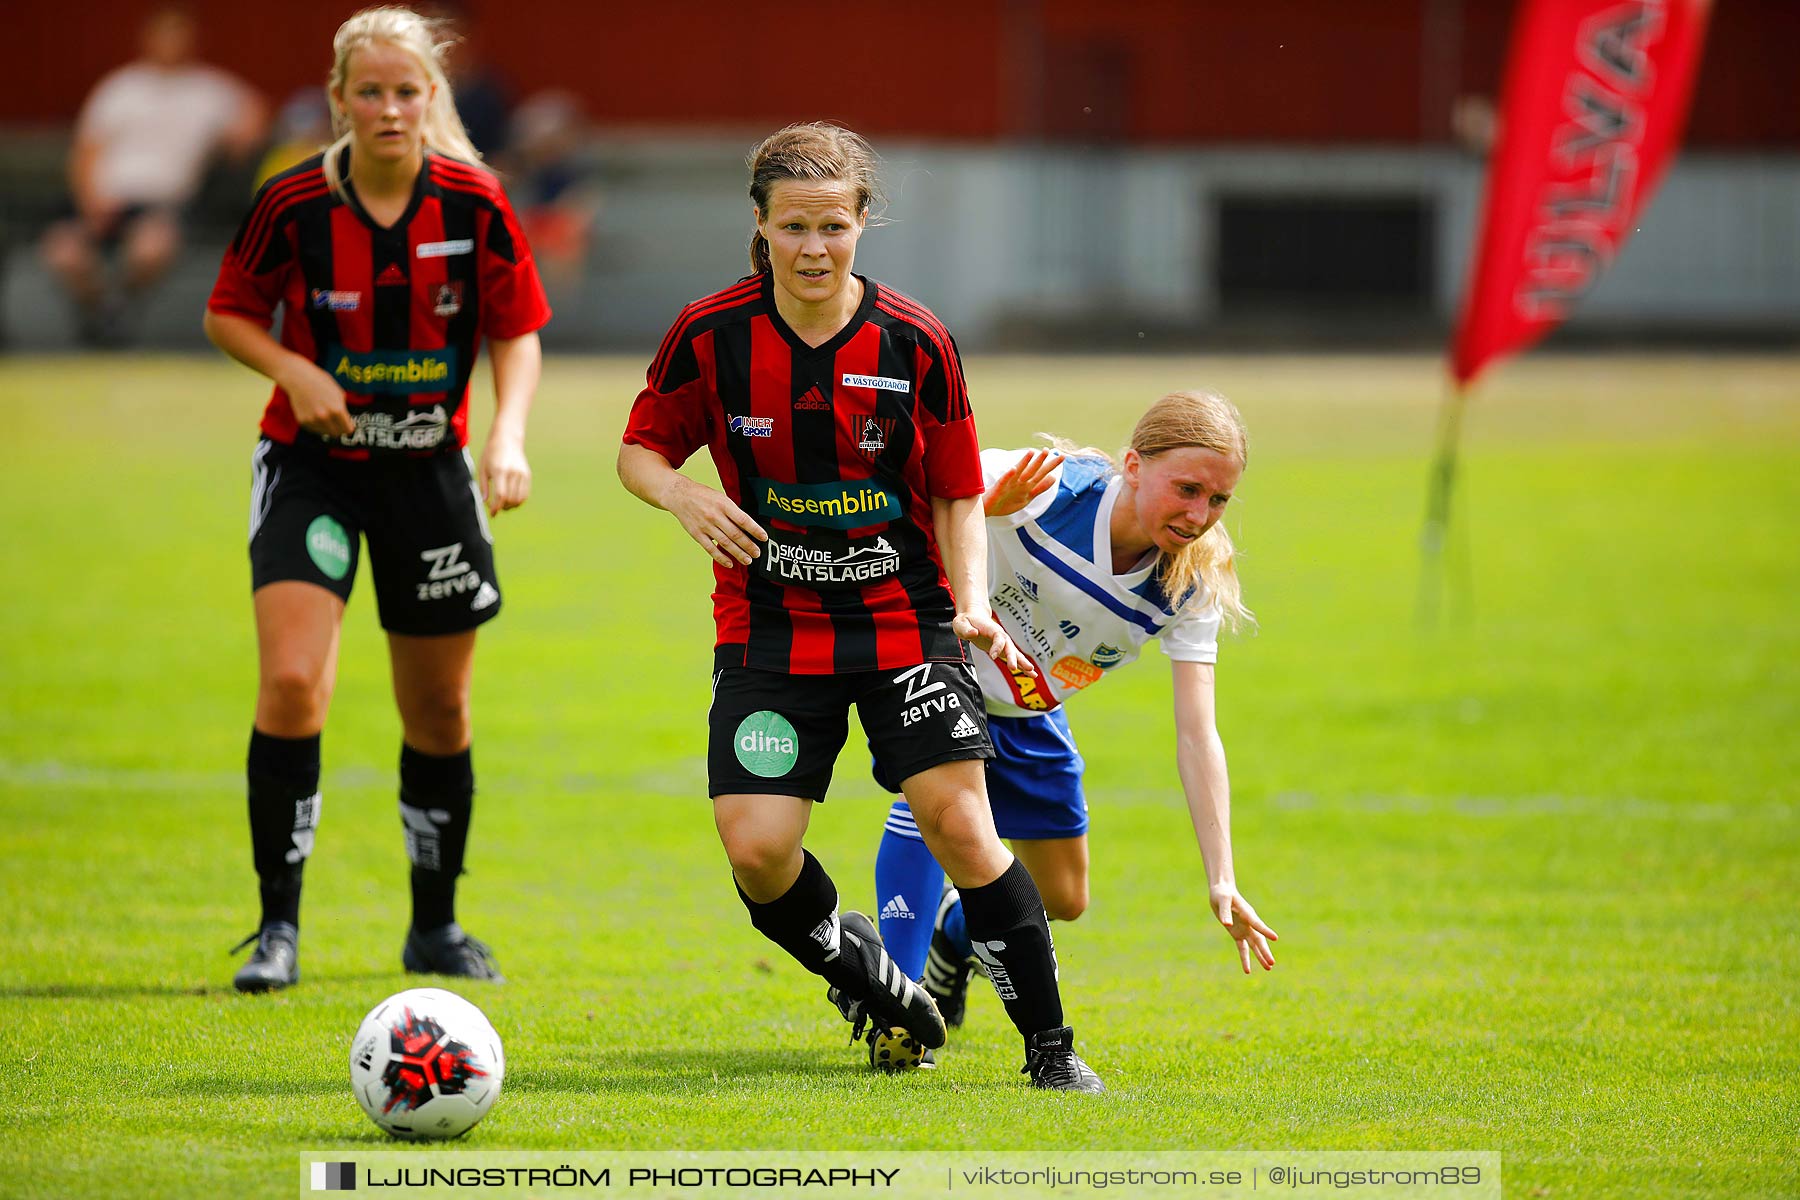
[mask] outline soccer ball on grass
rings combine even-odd
[[[374,1124],[395,1137],[410,1139],[456,1138],[482,1120],[501,1090],[505,1067],[502,1043],[489,1021],[474,1005],[447,990],[416,987],[382,1000],[364,1019],[352,1042],[350,1062],[351,1086],[358,1101]]]

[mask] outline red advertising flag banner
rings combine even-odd
[[[1458,384],[1466,384],[1492,359],[1525,348],[1553,329],[1595,284],[1617,255],[1679,144],[1702,46],[1711,0],[1525,0],[1518,15],[1503,91],[1498,142],[1490,167],[1481,240],[1452,351],[1452,371]]]

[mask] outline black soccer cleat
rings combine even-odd
[[[496,982],[505,982],[490,949],[483,943],[465,933],[458,923],[453,922],[433,930],[422,932],[416,929],[409,929],[403,951],[403,965],[408,972],[446,975]]]
[[[864,975],[865,995],[854,997],[835,986],[828,988],[827,997],[852,1025],[852,1041],[862,1038],[865,1026],[872,1022],[895,1038],[909,1035],[924,1048],[934,1049],[945,1044],[946,1026],[931,996],[916,982],[907,977],[886,953],[875,925],[866,915],[852,910],[840,917],[840,958]]]
[[[1072,1048],[1073,1032],[1071,1027],[1066,1026],[1034,1034],[1026,1040],[1026,1063],[1021,1072],[1030,1074],[1032,1086],[1043,1089],[1085,1093],[1101,1093],[1106,1090],[1099,1076],[1076,1055]]]
[[[960,897],[955,888],[948,888],[943,893],[936,913],[924,976],[922,982],[935,1001],[947,1027],[959,1029],[965,1020],[968,988],[974,961],[971,957],[960,955],[944,931],[944,922],[950,910]]]
[[[234,976],[233,985],[238,992],[259,993],[283,989],[298,982],[299,976],[297,962],[297,926],[287,922],[274,922],[264,926],[233,948],[233,954],[254,942],[257,946],[250,957]]]

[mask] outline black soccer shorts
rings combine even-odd
[[[470,630],[497,615],[502,605],[489,528],[467,457],[450,454],[347,461],[263,439],[254,451],[249,543],[253,590],[278,581],[305,581],[325,588],[347,601],[354,583],[361,539],[367,540],[381,626],[390,633],[420,636],[442,635]]]
[[[899,669],[826,675],[788,674],[738,666],[716,670],[709,719],[709,795],[772,794],[800,796],[822,802],[826,798],[835,762],[848,736],[848,711],[854,704],[870,744],[899,781],[947,761],[991,758],[994,754],[975,676],[967,663],[940,661]]]

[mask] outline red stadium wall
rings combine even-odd
[[[893,5],[794,10],[703,0],[624,5],[567,0],[465,0],[472,39],[520,95],[550,85],[574,90],[602,125],[746,130],[814,116],[836,119],[870,133],[983,141],[1031,138],[1159,143],[1432,143],[1449,139],[1449,103],[1460,94],[1496,92],[1513,4],[1506,0],[1389,0],[1352,6],[1325,0],[1137,0],[1127,7],[1088,0],[929,0]],[[1733,0],[1717,4],[1691,122],[1690,145],[1722,148],[1800,148],[1800,108],[1781,55],[1800,43],[1800,4],[1790,0]],[[14,62],[15,84],[0,95],[0,122],[67,123],[96,79],[133,53],[137,27],[151,5],[131,0],[87,0],[73,36],[62,9],[42,3],[10,11],[7,31],[15,46],[55,47]],[[324,78],[332,30],[355,6],[192,1],[207,57],[242,74],[275,100]]]

